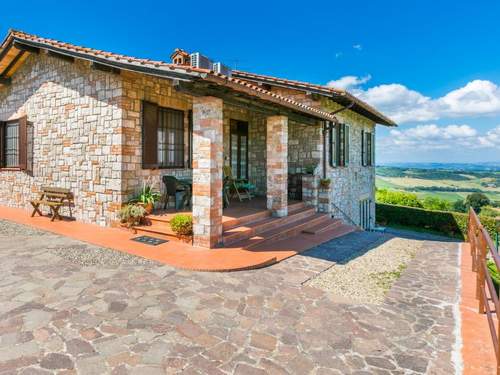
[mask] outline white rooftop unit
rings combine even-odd
[[[212,69],[215,73],[219,73],[227,76],[231,76],[231,69],[227,66],[221,63],[221,62],[217,62],[213,64],[213,69]]]
[[[191,62],[191,66],[204,69],[211,70],[213,69],[213,62],[207,57],[198,52],[190,54],[190,58]]]

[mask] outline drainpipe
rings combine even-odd
[[[329,131],[332,127],[332,125],[328,125],[326,120],[323,123],[323,179],[327,179],[326,172],[326,158],[327,154],[326,150],[327,146],[326,141],[326,137],[327,131]],[[355,103],[355,102],[353,99],[349,105],[339,109],[330,113],[330,115],[335,115],[341,112],[349,109],[353,107]]]

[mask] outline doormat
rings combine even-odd
[[[152,237],[148,236],[141,236],[133,238],[132,237],[132,241],[134,241],[142,243],[153,246],[155,246],[168,242],[168,240],[165,240]]]

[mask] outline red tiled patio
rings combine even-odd
[[[172,241],[156,246],[152,246],[136,242],[130,239],[139,236],[131,231],[116,228],[102,227],[96,225],[66,220],[51,222],[48,217],[30,217],[29,212],[22,209],[0,206],[0,218],[51,232],[103,247],[139,256],[183,269],[198,271],[217,272],[254,269],[274,264],[315,246],[352,231],[351,227],[337,227],[312,235],[304,233],[300,233],[290,238],[275,240],[271,245],[265,242],[249,249],[237,246],[213,249],[198,248],[179,241]],[[235,205],[233,214],[249,212]],[[226,222],[236,219],[236,216],[227,216],[226,210]]]

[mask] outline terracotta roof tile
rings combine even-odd
[[[11,30],[2,44],[2,49],[7,48],[12,40],[31,42],[48,47],[53,47],[64,51],[81,53],[90,60],[94,57],[112,62],[121,62],[126,61],[130,66],[130,70],[134,70],[134,66],[142,66],[161,71],[169,70],[187,74],[198,79],[206,80],[219,85],[227,86],[236,91],[240,90],[249,95],[253,95],[263,100],[267,100],[275,104],[282,105],[290,109],[310,115],[325,120],[336,121],[336,117],[327,112],[306,105],[284,96],[266,90],[246,80],[235,77],[231,77],[216,73],[210,70],[188,66],[176,65],[162,61],[134,57],[75,45],[22,32],[22,31]],[[246,78],[255,77],[253,78],[266,77],[277,82],[286,82],[303,87],[313,87],[327,89],[323,86],[314,85],[296,81],[282,80],[277,78],[251,74],[237,71],[235,75]],[[338,90],[328,89],[332,92],[339,92]]]

